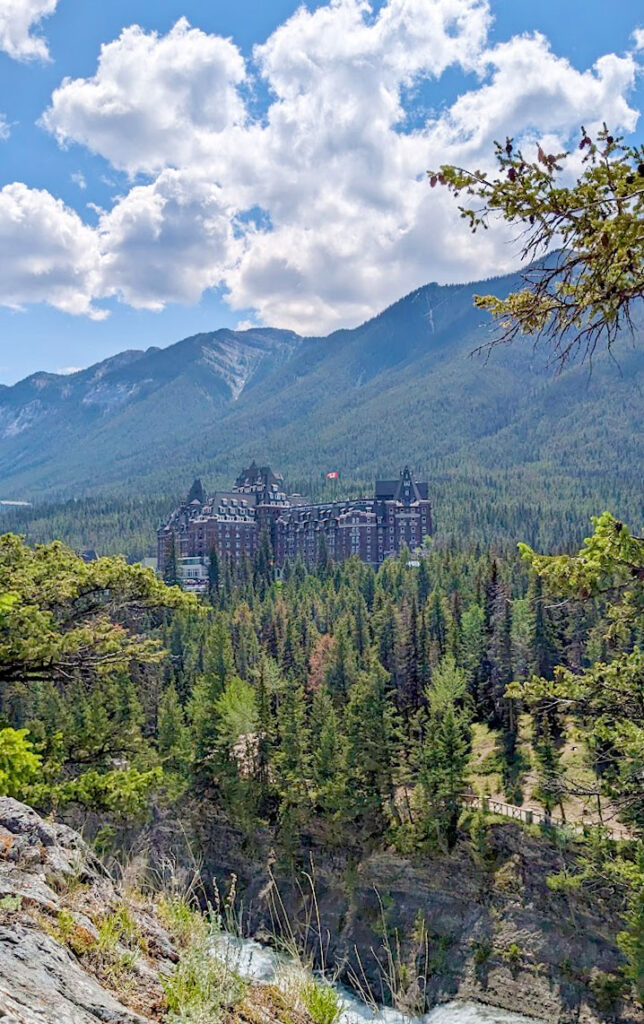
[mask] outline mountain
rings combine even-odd
[[[396,471],[405,461],[434,481],[435,489],[457,487],[459,501],[468,503],[473,489],[491,487],[531,506],[560,502],[562,510],[574,508],[576,494],[591,511],[607,504],[626,515],[641,516],[639,473],[642,462],[640,430],[644,357],[626,338],[617,350],[618,363],[606,358],[556,374],[546,364],[546,354],[525,341],[494,351],[490,358],[470,357],[473,350],[489,339],[489,327],[473,304],[473,294],[492,291],[502,296],[518,286],[518,276],[456,286],[429,285],[419,288],[358,328],[311,339],[277,329],[221,330],[185,339],[165,349],[127,352],[69,376],[38,373],[0,392],[0,471],[2,499],[64,498],[103,493],[136,495],[183,492],[196,472],[212,483],[229,481],[252,456],[277,466],[297,489],[316,489],[325,470],[338,469],[346,480],[371,481],[376,473]]]

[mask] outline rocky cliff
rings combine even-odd
[[[246,839],[219,816],[192,815],[186,805],[180,828],[166,816],[146,828],[119,835],[119,845],[141,850],[158,869],[164,863],[200,865],[204,886],[217,880],[222,892],[235,873],[246,930],[267,941],[281,931],[318,956],[323,947],[326,965],[378,1001],[393,1002],[415,1014],[426,1006],[456,999],[475,1000],[559,1024],[643,1024],[644,1014],[628,995],[621,979],[622,956],[615,940],[621,925],[618,903],[610,893],[555,893],[545,882],[550,874],[575,870],[575,847],[559,848],[544,837],[513,825],[491,824],[476,850],[464,839],[452,853],[407,857],[385,850],[360,858],[346,850],[325,853],[312,838],[299,875],[274,857],[272,835],[255,838],[251,857]],[[154,900],[116,884],[74,829],[47,821],[16,800],[0,797],[0,1019],[3,1024],[137,1024],[166,1019],[164,980],[172,976],[182,952],[160,917]],[[251,988],[240,1003],[225,1013],[224,1024],[313,1024],[274,988]]]
[[[163,981],[169,978],[181,963],[182,952],[160,920],[155,900],[116,884],[77,833],[67,826],[46,821],[30,808],[10,798],[0,796],[0,1019],[3,1024],[146,1024],[166,1020],[167,1001]],[[234,1006],[223,1006],[221,1024],[313,1024],[310,1018],[272,986],[243,987]]]
[[[238,873],[247,912],[247,927],[260,938],[280,925],[308,940],[313,952],[318,944],[316,922],[319,916],[327,963],[338,966],[346,981],[368,988],[378,1001],[395,1002],[416,1012],[427,1006],[455,999],[475,1000],[560,1024],[642,1024],[643,1008],[633,1002],[622,975],[624,959],[615,939],[623,926],[620,901],[609,887],[557,892],[548,885],[550,875],[576,872],[580,849],[573,840],[559,846],[548,836],[512,823],[490,823],[476,846],[464,835],[451,853],[425,853],[406,858],[391,850],[360,857],[342,848],[331,854],[317,847],[313,838],[300,861],[303,871],[313,875],[317,906],[313,908],[310,883],[303,873],[294,885],[292,867],[273,863],[269,869],[244,856],[244,841],[215,816],[210,823],[202,812],[199,819],[199,841],[204,877],[224,878],[230,870]],[[272,861],[272,838],[266,836],[266,864]]]

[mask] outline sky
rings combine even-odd
[[[449,195],[428,185],[426,171],[448,161],[468,167],[489,167],[494,139],[512,135],[523,147],[574,148],[581,124],[591,131],[604,121],[632,141],[642,141],[644,14],[639,0],[539,0],[307,0],[109,0],[0,0],[0,383],[10,384],[37,370],[71,372],[127,348],[166,345],[199,331],[267,325],[318,335],[356,325],[423,283],[477,280],[517,267],[517,244],[504,227],[472,236]]]

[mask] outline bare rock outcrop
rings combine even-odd
[[[162,999],[161,975],[171,969],[177,955],[168,937],[143,906],[129,905],[127,911],[139,948],[129,950],[116,929],[112,943],[99,942],[100,924],[122,913],[122,896],[78,833],[64,825],[47,822],[28,806],[4,796],[0,800],[0,1019],[3,1024],[139,1024],[156,1018],[155,1006]],[[119,997],[110,989],[127,989],[127,997]]]

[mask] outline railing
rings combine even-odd
[[[470,793],[464,796],[463,801],[469,806],[476,807],[486,812],[496,814],[520,821],[526,824],[541,824],[545,826],[566,827],[582,832],[590,823],[598,826],[599,822],[570,821],[537,809],[522,807]],[[601,823],[602,827],[610,834],[613,839],[631,839],[632,835],[626,826]]]

